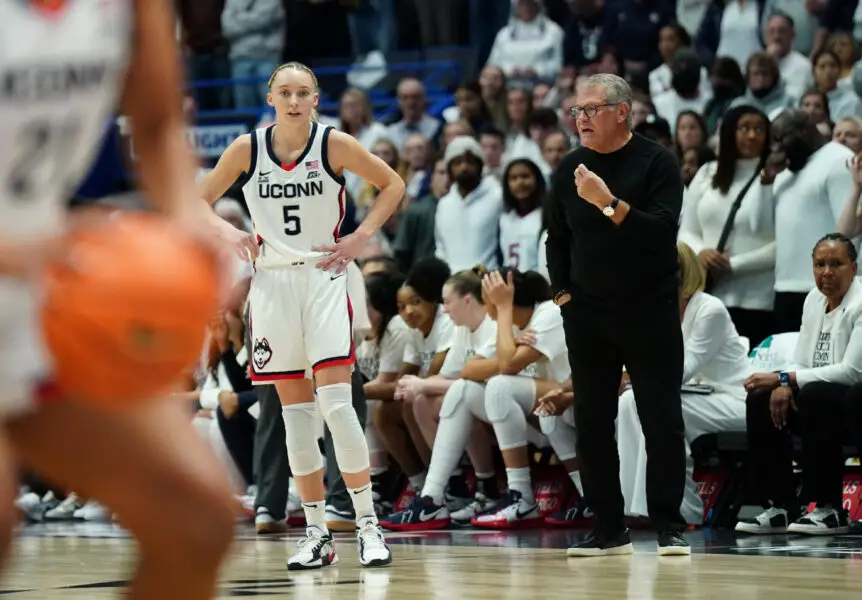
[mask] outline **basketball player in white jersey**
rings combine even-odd
[[[219,566],[232,538],[235,514],[226,476],[206,446],[192,432],[188,407],[171,398],[124,411],[109,411],[55,397],[48,400],[52,364],[40,331],[37,280],[46,263],[65,256],[66,201],[88,170],[117,103],[134,124],[141,180],[153,204],[180,223],[205,223],[204,235],[218,237],[221,244],[254,249],[254,241],[215,216],[194,192],[195,163],[186,139],[180,98],[181,81],[170,0],[3,0],[0,4],[0,212],[0,506],[0,532],[7,543],[15,516],[12,502],[15,485],[10,455],[53,483],[103,501],[138,539],[142,561],[129,589],[131,599],[202,600],[213,597]]]
[[[351,372],[355,356],[351,334],[352,311],[347,291],[346,266],[358,256],[369,239],[394,212],[406,189],[399,175],[352,137],[316,121],[317,79],[309,68],[299,63],[286,63],[272,74],[267,102],[276,110],[276,124],[240,137],[228,147],[213,171],[202,182],[202,196],[210,202],[219,197],[241,175],[245,181],[243,189],[260,246],[250,293],[250,332],[253,345],[251,376],[254,383],[271,382],[276,386],[283,408],[290,465],[302,500],[307,522],[307,536],[287,562],[288,569],[314,569],[337,562],[331,535],[326,528],[322,461],[314,431],[318,404],[332,435],[337,461],[353,500],[357,521],[359,559],[362,566],[382,566],[391,563],[391,554],[382,537],[373,508],[367,444],[351,402]],[[380,189],[372,208],[355,233],[337,238],[344,213],[344,173],[347,169]]]

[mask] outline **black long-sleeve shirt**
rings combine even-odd
[[[667,149],[635,133],[627,144],[615,152],[604,154],[582,147],[564,157],[553,177],[547,244],[547,260],[552,287],[555,291],[568,290],[576,300],[615,308],[637,305],[639,301],[673,291],[678,287],[678,265],[676,239],[684,189],[677,160]],[[618,226],[597,208],[577,195],[573,171],[582,163],[604,180],[613,195],[631,206],[629,214]]]

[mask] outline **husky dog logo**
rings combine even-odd
[[[259,339],[255,339],[253,347],[253,360],[257,369],[261,369],[269,363],[272,357],[273,353],[267,338]]]

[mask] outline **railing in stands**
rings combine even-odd
[[[418,77],[425,87],[430,113],[437,116],[447,107],[453,103],[453,97],[440,82],[450,75],[454,75],[455,79],[460,79],[462,72],[461,62],[454,60],[434,60],[421,62],[406,62],[389,64],[384,67],[345,65],[314,68],[317,79],[334,76],[344,76],[352,72],[378,72],[383,68],[388,75],[406,73]],[[271,110],[267,105],[257,107],[223,110],[202,110],[198,112],[198,117],[209,122],[221,119],[227,120],[246,119],[250,116],[259,117]],[[372,89],[367,92],[377,119],[383,119],[397,112],[397,100],[389,90]],[[223,87],[232,87],[237,84],[259,84],[267,81],[267,77],[249,77],[245,78],[229,78],[191,81],[190,86],[194,89],[201,89]],[[318,110],[324,114],[336,115],[338,111],[338,99],[329,96],[324,89],[321,93]]]

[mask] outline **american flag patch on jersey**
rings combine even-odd
[[[319,168],[319,161],[317,160],[312,160],[310,161],[306,161],[305,164],[305,168],[308,170],[315,170]]]

